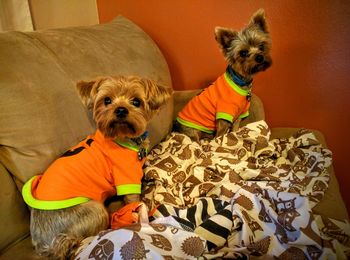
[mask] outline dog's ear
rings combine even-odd
[[[256,26],[258,28],[262,31],[266,33],[268,33],[268,28],[265,17],[265,13],[264,9],[260,9],[252,16],[250,21],[248,27],[252,27]]]
[[[225,55],[228,50],[227,50],[231,45],[232,41],[237,37],[238,34],[239,33],[231,29],[222,27],[215,27],[215,38],[221,48],[224,51]]]
[[[91,109],[93,104],[93,96],[97,93],[98,89],[98,86],[107,78],[103,77],[101,77],[94,80],[88,81],[81,81],[77,82],[76,87],[79,94],[81,98],[84,105],[89,109]]]
[[[145,87],[146,97],[148,103],[151,110],[156,110],[166,103],[171,96],[173,92],[173,91],[170,87],[166,87],[162,85],[158,84],[157,84],[152,80],[144,78],[143,77],[142,82],[142,83]]]

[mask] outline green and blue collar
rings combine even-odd
[[[246,81],[240,75],[234,71],[230,65],[229,64],[226,70],[226,71],[229,75],[232,80],[239,86],[241,87],[248,86],[248,87],[252,85],[252,81],[254,80]]]
[[[146,157],[147,153],[148,153],[147,148],[143,147],[143,144],[145,140],[148,136],[149,135],[148,131],[146,131],[140,136],[135,138],[131,138],[120,140],[114,140],[116,141],[114,142],[123,147],[131,150],[137,152],[138,156],[138,159],[141,160],[145,157]]]
[[[229,86],[233,88],[234,91],[243,96],[247,96],[246,97],[249,102],[251,98],[251,89],[252,81],[248,82],[250,83],[244,81],[241,77],[232,70],[231,66],[228,66],[224,74],[224,77]],[[248,89],[249,90],[241,88],[244,86],[248,86],[250,88]]]

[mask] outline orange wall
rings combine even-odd
[[[151,36],[159,46],[168,62],[175,89],[179,90],[200,88],[223,72],[226,65],[213,37],[213,29],[217,25],[239,29],[247,23],[251,15],[261,6],[265,9],[272,37],[273,45],[272,55],[274,62],[270,69],[256,77],[254,91],[264,102],[267,122],[272,127],[301,127],[317,129],[323,132],[333,153],[335,171],[341,186],[341,192],[350,210],[350,194],[348,186],[350,182],[350,166],[348,158],[350,154],[350,139],[347,134],[350,129],[349,104],[350,92],[350,1],[313,1],[291,0],[279,1],[267,0],[263,1],[209,0],[204,1],[196,0],[127,0],[97,0],[100,22],[106,22],[121,14],[135,22]]]

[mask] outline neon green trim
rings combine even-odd
[[[54,210],[66,208],[70,207],[87,202],[91,199],[84,197],[77,197],[69,199],[61,200],[52,200],[54,201],[41,200],[35,199],[32,195],[32,183],[36,176],[34,176],[29,180],[25,183],[22,189],[22,195],[24,199],[25,202],[31,207],[36,209],[47,210]]]
[[[125,148],[129,149],[133,151],[138,152],[140,151],[140,148],[136,145],[130,144],[132,143],[124,142],[119,140],[115,140],[115,144],[116,143],[121,146]],[[148,149],[146,149],[146,154],[148,154]]]
[[[123,184],[125,185],[120,185],[116,187],[118,197],[119,195],[134,194],[141,194],[141,184]]]
[[[247,96],[249,93],[249,91],[247,90],[245,90],[241,88],[237,85],[232,80],[229,76],[227,72],[225,72],[224,75],[224,77],[226,81],[233,89],[234,90],[239,94],[243,96]]]
[[[193,123],[182,119],[178,117],[175,119],[181,124],[188,127],[196,129],[209,134],[213,134],[214,132],[214,130],[211,130],[207,128]]]
[[[115,140],[116,143],[125,148],[132,150],[136,152],[139,152],[139,147],[135,145],[129,144],[131,143],[121,141],[119,140]]]
[[[222,112],[218,112],[217,114],[216,112],[216,119],[222,119],[226,120],[230,122],[233,122],[233,118],[234,119],[232,115]]]
[[[239,118],[244,118],[249,116],[249,111],[246,111],[246,112],[240,115]]]

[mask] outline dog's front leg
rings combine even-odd
[[[217,119],[219,120],[216,120],[216,137],[217,137],[221,136],[225,134],[231,129],[232,123],[229,122],[229,121],[221,119]]]
[[[240,127],[241,119],[242,118],[238,118],[233,122],[232,126],[232,130],[230,131],[234,132],[238,131],[239,127]]]

